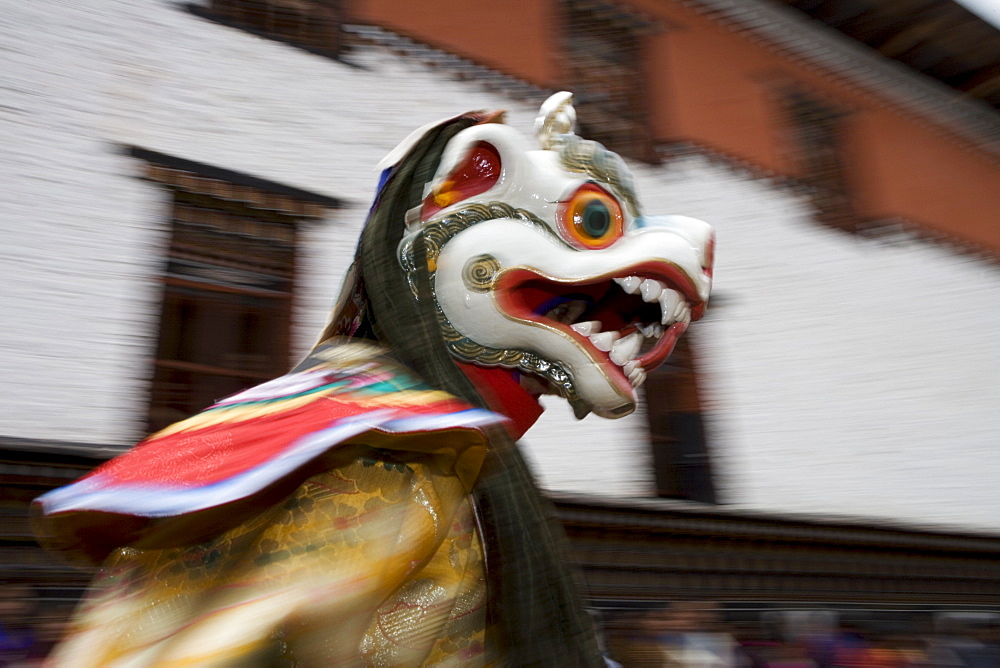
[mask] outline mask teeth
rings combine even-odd
[[[576,332],[587,337],[595,348],[608,354],[610,361],[619,366],[634,388],[639,386],[646,380],[646,370],[636,362],[646,341],[658,341],[668,327],[677,322],[689,323],[691,318],[691,307],[680,292],[669,288],[666,283],[655,279],[643,279],[637,275],[612,279],[627,294],[640,296],[645,303],[657,303],[661,309],[659,322],[644,322],[632,323],[623,331],[604,331],[602,323],[597,320],[575,321],[587,311],[587,303],[581,300],[570,301],[553,308],[546,317],[570,326]]]
[[[661,311],[660,324],[664,326],[668,326],[676,322],[690,323],[691,308],[681,293],[668,287],[664,282],[654,279],[643,279],[637,276],[628,276],[628,277],[612,279],[628,294],[639,294],[646,303],[658,303]],[[645,336],[650,336],[643,331]]]
[[[601,323],[595,320],[571,324],[572,329],[587,337],[595,348],[603,352],[607,352],[610,360],[621,368],[635,388],[644,382],[646,375],[644,370],[636,360],[642,349],[645,339],[658,339],[664,331],[660,323],[639,324],[635,330],[623,335],[616,331],[601,331]]]

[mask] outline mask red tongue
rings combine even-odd
[[[537,420],[544,410],[536,398],[521,387],[513,371],[507,369],[481,367],[476,365],[456,362],[457,366],[470,380],[492,410],[505,416],[511,420],[504,425],[513,440],[519,439]]]
[[[500,304],[508,313],[520,318],[536,320],[561,303],[580,300],[587,304],[586,309],[575,321],[595,320],[600,321],[602,331],[624,331],[629,323],[634,321],[643,307],[654,308],[652,304],[644,304],[639,296],[627,295],[612,284],[610,280],[602,280],[586,284],[564,284],[539,278],[531,270],[517,269],[505,273],[497,290],[497,297]],[[652,317],[649,313],[643,313],[648,321],[659,321],[658,309]]]

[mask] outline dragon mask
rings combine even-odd
[[[167,606],[175,623],[154,631],[164,639],[156,651],[205,652],[205,644],[184,645],[232,610],[258,625],[225,624],[228,648],[268,647],[288,618],[324,638],[318,645],[296,640],[303,656],[326,656],[328,637],[383,617],[358,601],[388,601],[431,576],[419,566],[447,553],[442,562],[471,564],[461,582],[488,582],[483,621],[468,615],[468,637],[484,637],[502,665],[604,665],[561,545],[563,541],[514,441],[540,411],[534,396],[546,392],[566,397],[580,418],[590,412],[613,419],[633,412],[644,376],[664,361],[689,323],[703,314],[711,283],[713,235],[707,224],[681,216],[643,216],[628,168],[617,155],[572,133],[574,115],[568,92],[547,100],[536,122],[537,151],[495,115],[473,112],[421,129],[391,155],[333,319],[313,353],[292,373],[228,398],[152,436],[78,481],[35,501],[35,527],[42,543],[96,563],[109,554],[136,573],[183,548],[191,568],[120,579],[133,593],[108,595],[118,620],[110,625],[101,606],[79,626],[82,645],[96,651],[89,637],[103,637],[110,652],[147,652],[146,636],[127,630],[149,618],[135,615],[140,599]],[[377,476],[400,508],[411,502],[430,523],[400,523],[404,511],[383,509],[384,499],[356,517],[348,501]],[[174,608],[174,602],[224,600],[186,593],[194,580],[206,592],[235,592],[261,607]],[[318,615],[313,596],[281,598],[275,592],[311,591],[317,581],[347,598],[320,596],[338,614]],[[409,640],[443,632],[445,606],[433,604],[429,622],[402,627]],[[337,570],[356,546],[359,554],[383,554],[386,563],[371,565],[380,577],[362,577],[364,568]],[[444,508],[456,513],[465,498],[472,522],[442,520],[443,533],[434,529]],[[200,555],[218,554],[220,544],[240,555],[203,568]],[[316,507],[315,524],[298,513],[300,495]],[[443,542],[448,530],[466,530],[466,542]],[[339,649],[368,652],[357,637]],[[432,480],[449,493],[426,495]],[[212,631],[212,651],[220,651],[221,635]],[[79,644],[65,650],[75,666]],[[174,616],[174,609],[193,611],[191,619]],[[415,470],[431,472],[418,485]],[[375,340],[377,347],[350,339]]]
[[[396,255],[413,298],[432,310],[450,356],[461,362],[513,370],[534,393],[558,394],[568,400],[579,418],[590,412],[613,419],[630,414],[636,408],[637,390],[651,370],[663,363],[690,322],[703,315],[712,282],[714,236],[709,224],[684,216],[652,216],[643,214],[629,169],[621,158],[599,144],[573,135],[575,115],[568,92],[547,99],[534,125],[541,149],[532,149],[520,133],[489,115],[474,116],[475,122],[454,134],[444,147],[432,177],[423,185],[419,205],[408,208]],[[391,163],[426,132],[419,131],[386,160]]]

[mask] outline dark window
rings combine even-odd
[[[563,2],[566,29],[564,37],[568,89],[574,93],[574,105],[577,111],[580,136],[601,142],[609,148],[626,156],[642,160],[651,160],[652,150],[643,82],[642,55],[642,33],[650,28],[639,19],[609,4],[585,0],[567,0]]]
[[[844,112],[818,98],[799,89],[784,90],[782,101],[784,115],[794,167],[801,183],[805,186],[816,209],[816,216],[820,221],[839,228],[854,231],[860,222],[850,199],[844,151]]]
[[[341,54],[343,47],[341,28],[344,22],[342,0],[210,0],[204,5],[189,5],[191,12],[272,39],[279,40],[315,53],[335,58]]]
[[[657,496],[713,503],[717,501],[698,388],[695,363],[690,334],[686,334],[678,343],[667,363],[649,375],[644,387],[653,456]]]
[[[299,223],[322,216],[332,200],[249,177],[136,149],[132,153],[147,160],[145,177],[166,188],[171,195],[171,235],[167,253],[156,357],[154,366],[148,425],[152,432],[192,414],[223,397],[287,372],[290,362],[290,319]]]

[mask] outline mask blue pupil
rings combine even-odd
[[[610,213],[606,205],[599,201],[592,201],[586,205],[581,215],[583,231],[588,235],[595,238],[599,238],[608,232],[611,224],[611,218]]]

